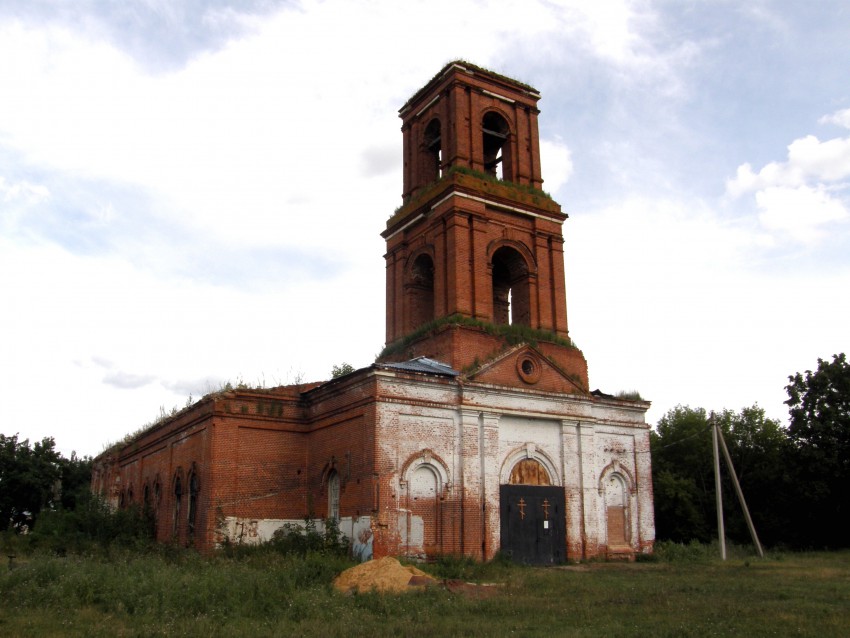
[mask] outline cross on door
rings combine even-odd
[[[542,506],[544,510],[544,514],[545,520],[548,520],[548,516],[549,502],[548,498],[543,500]]]
[[[518,503],[520,511],[520,516],[522,521],[525,517],[525,513],[524,511],[526,504],[525,500],[521,497]]]

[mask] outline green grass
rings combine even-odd
[[[458,314],[448,316],[435,319],[424,324],[395,342],[386,346],[378,356],[378,360],[385,357],[397,354],[407,348],[410,344],[426,335],[434,333],[445,326],[462,326],[480,329],[490,335],[502,338],[506,344],[515,345],[526,342],[535,347],[539,341],[549,342],[571,348],[577,348],[570,339],[562,337],[548,330],[535,329],[519,324],[496,324],[463,316]]]
[[[631,563],[592,563],[549,569],[517,567],[498,560],[486,566],[463,560],[444,560],[424,568],[441,577],[500,583],[488,596],[453,594],[441,588],[403,595],[340,595],[330,587],[334,575],[351,564],[341,559],[312,553],[305,557],[283,556],[272,551],[241,552],[207,558],[172,549],[143,554],[116,551],[94,555],[58,557],[42,554],[16,557],[14,570],[0,570],[0,636],[385,636],[503,636],[845,636],[850,615],[850,552],[769,555],[763,560],[736,551],[725,564],[713,557],[713,552],[694,546],[665,546],[654,561]]]

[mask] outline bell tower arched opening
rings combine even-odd
[[[434,117],[425,128],[422,146],[422,168],[427,181],[433,181],[439,179],[442,174],[442,149],[441,128],[440,121]]]
[[[508,246],[504,246],[495,251],[492,260],[493,321],[497,324],[531,325],[530,307],[529,268],[523,256],[515,249]]]
[[[422,253],[415,258],[409,272],[406,292],[408,296],[410,323],[407,330],[412,330],[425,323],[434,319],[434,263],[430,255],[426,253]]]
[[[508,124],[504,118],[496,112],[490,111],[485,114],[482,121],[484,164],[485,172],[499,179],[513,180],[510,152],[509,137],[510,132]]]

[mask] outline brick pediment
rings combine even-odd
[[[521,344],[506,351],[467,375],[467,379],[488,384],[526,388],[538,391],[572,394],[587,394],[586,375],[586,364],[580,352],[575,350],[575,355],[567,358],[559,357],[567,366],[560,365],[540,350],[528,344]]]

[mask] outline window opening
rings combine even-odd
[[[161,498],[161,487],[159,478],[157,475],[153,489],[153,502],[152,506],[153,518],[153,533],[155,538],[157,535],[159,522],[158,524],[159,505]]]
[[[501,116],[494,112],[485,113],[482,123],[483,138],[484,168],[485,172],[499,179],[507,178],[505,165],[506,161],[505,153],[507,149],[507,143],[509,135],[509,129],[506,121]]]
[[[193,471],[189,479],[189,497],[188,520],[188,532],[191,538],[194,534],[196,524],[197,508],[197,504],[199,489],[199,480],[197,474]]]
[[[439,120],[435,118],[428,125],[425,130],[423,143],[425,156],[425,173],[430,180],[434,180],[439,179],[442,175],[441,127]]]
[[[529,272],[526,261],[518,251],[506,246],[499,249],[494,253],[492,261],[493,317],[494,323],[511,325],[516,324],[529,326],[531,321],[530,312]]]
[[[508,484],[515,485],[526,485],[547,486],[552,485],[548,472],[542,464],[535,459],[521,459],[512,469]]]
[[[328,476],[328,518],[335,520],[339,520],[339,509],[340,491],[339,474],[333,469]]]
[[[434,265],[430,255],[422,254],[415,259],[411,269],[408,291],[410,298],[410,314],[412,326],[408,327],[412,330],[434,318]]]
[[[416,545],[421,536],[423,549],[428,553],[437,545],[439,537],[439,505],[438,501],[439,479],[438,475],[434,469],[428,465],[421,465],[410,475],[409,490],[407,537],[408,553],[411,554],[411,547]]]
[[[182,482],[179,475],[175,477],[174,488],[174,510],[173,529],[173,533],[175,536],[178,534],[179,526],[182,492]]]
[[[627,491],[624,479],[618,474],[614,473],[609,476],[605,489],[607,528],[608,543],[609,547],[627,545],[629,540],[628,525],[628,516],[626,495]]]

